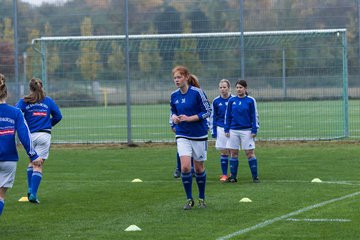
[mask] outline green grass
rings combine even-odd
[[[260,117],[260,130],[258,135],[258,139],[327,139],[340,138],[344,136],[344,118],[342,112],[342,103],[339,101],[291,101],[287,102],[258,102],[258,109]],[[61,123],[54,128],[53,142],[83,143],[106,142],[127,142],[128,136],[126,106],[111,106],[107,107],[62,108],[62,112],[64,117]],[[174,136],[169,127],[169,104],[159,104],[157,105],[134,105],[131,109],[131,139],[136,142],[144,142],[151,141],[155,142],[172,141]],[[349,130],[351,139],[360,139],[360,100],[352,100],[349,104]]]
[[[360,190],[359,159],[360,149],[357,142],[337,142],[314,142],[278,143],[258,142],[256,151],[259,162],[261,184],[252,184],[249,167],[243,155],[240,160],[238,184],[221,184],[218,180],[220,170],[218,152],[210,145],[206,164],[207,174],[207,208],[184,211],[185,196],[181,182],[171,177],[175,164],[175,145],[145,145],[132,148],[121,146],[77,146],[73,147],[55,146],[51,149],[50,159],[46,162],[43,179],[39,191],[40,205],[18,202],[18,199],[26,194],[26,158],[22,149],[20,151],[21,159],[19,163],[14,187],[8,191],[4,212],[0,218],[1,238],[9,240],[40,239],[164,239],[216,239],[252,227],[270,220],[270,224],[236,236],[230,239],[265,239],[270,240],[287,239],[291,240],[326,239],[359,239],[360,233]],[[285,215],[326,201],[342,197],[354,193],[359,194],[302,212],[289,217],[297,219],[345,219],[349,222],[330,222],[288,221],[287,218],[275,220]],[[133,224],[141,228],[141,232],[124,232],[126,228]],[[243,196],[252,199],[253,203],[238,203]],[[141,178],[144,183],[130,183],[134,178]],[[324,183],[311,183],[312,178],[320,178]],[[193,194],[197,197],[197,186],[193,182]]]

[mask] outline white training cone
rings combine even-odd
[[[22,202],[28,202],[28,198],[26,197],[22,197],[17,201]]]
[[[141,231],[141,230],[138,226],[134,225],[131,225],[124,230],[125,231]]]
[[[142,180],[137,178],[137,179],[132,180],[132,182],[144,182]]]
[[[322,182],[319,178],[315,178],[310,182],[315,183],[321,183]]]
[[[244,197],[246,198],[242,198],[239,202],[252,202],[252,200],[248,198]]]

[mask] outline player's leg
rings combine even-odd
[[[252,176],[253,182],[255,183],[259,183],[260,181],[258,175],[258,163],[257,159],[255,155],[254,149],[249,149],[251,150],[245,150],[246,157],[247,155],[248,162]]]
[[[181,175],[181,166],[180,157],[178,153],[178,152],[176,153],[177,165],[173,175],[174,177],[175,178],[179,178]]]
[[[195,177],[198,188],[199,194],[199,207],[201,208],[206,208],[205,199],[206,176],[205,165],[204,167],[204,162],[207,158],[207,141],[191,141],[193,149],[194,166],[195,170]]]
[[[239,131],[235,130],[230,130],[230,135],[228,139],[226,144],[226,148],[229,149],[230,153],[229,166],[230,164],[230,176],[227,180],[227,182],[229,182],[233,183],[237,182],[237,177],[239,161],[238,158],[239,151],[240,141]]]
[[[227,150],[226,147],[226,143],[228,139],[225,135],[224,130],[223,128],[219,127],[217,127],[217,136],[216,141],[215,148],[220,151],[220,163],[222,175],[221,174],[220,180],[221,182],[225,182],[227,180],[228,176],[227,177],[228,172],[229,152],[228,148]]]
[[[37,132],[32,134],[32,139],[34,147],[40,158],[41,157],[44,161],[48,159],[51,141],[51,134],[43,132]],[[38,166],[33,165],[33,173],[31,179],[31,190],[30,192],[29,201],[33,203],[39,203],[37,193],[41,182],[43,178],[43,163]]]
[[[186,196],[187,200],[185,206],[184,205],[184,210],[189,210],[194,204],[194,203],[192,195],[192,184],[191,163],[192,149],[191,147],[190,140],[182,138],[178,138],[180,139],[177,139],[177,147],[180,158],[181,164],[181,177]]]
[[[31,193],[31,182],[33,171],[33,166],[32,162],[29,162],[27,169],[27,175],[28,191],[27,193],[28,199]]]
[[[241,136],[242,149],[243,149],[248,160],[249,167],[251,172],[253,181],[254,183],[258,183],[260,182],[258,176],[258,164],[257,159],[255,155],[255,141],[251,134],[251,131],[242,131]]]
[[[5,194],[8,188],[12,188],[15,178],[17,162],[15,161],[0,161],[0,217],[2,213],[4,208],[5,202]]]
[[[2,214],[2,212],[5,204],[4,199],[5,199],[5,195],[7,188],[3,187],[0,187],[0,217]]]
[[[43,165],[43,164],[38,165],[40,166],[33,166],[33,172],[31,180],[31,188],[29,197],[29,201],[32,203],[39,203],[39,199],[38,201],[37,196],[38,189],[40,185],[42,179]],[[43,160],[45,160],[44,158]]]

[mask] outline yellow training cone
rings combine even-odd
[[[239,202],[252,202],[252,200],[248,198],[244,197],[246,198],[242,198]]]
[[[137,178],[137,179],[132,180],[132,182],[144,182],[142,180]]]
[[[319,178],[315,178],[310,182],[315,183],[321,183],[322,182]]]
[[[124,230],[125,231],[141,231],[141,230],[138,226],[134,225],[131,225]]]
[[[22,197],[17,201],[22,202],[28,202],[28,198],[26,197]]]

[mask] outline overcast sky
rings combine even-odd
[[[65,0],[22,0],[20,1],[26,2],[37,5],[40,5],[45,2],[50,3],[59,3],[67,1]]]

